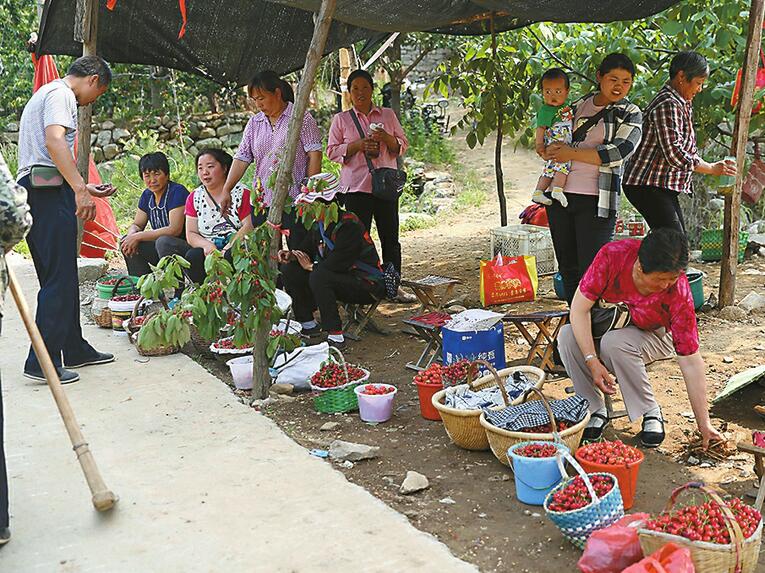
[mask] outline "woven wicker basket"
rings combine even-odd
[[[700,541],[692,541],[686,538],[662,532],[653,531],[641,528],[638,532],[640,543],[645,555],[653,553],[670,541],[690,550],[696,573],[753,573],[757,567],[761,542],[763,525],[762,520],[754,533],[747,539],[743,539],[743,534],[733,514],[721,498],[711,489],[698,482],[691,482],[674,490],[665,508],[665,512],[671,511],[680,493],[691,489],[700,490],[720,506],[730,535],[734,543],[723,545]]]
[[[548,493],[543,503],[547,516],[559,529],[564,537],[580,549],[584,549],[587,539],[593,532],[611,525],[624,516],[624,511],[622,499],[617,479],[613,474],[600,472],[587,474],[571,455],[565,452],[560,452],[557,457],[562,476],[566,474],[563,464],[564,459],[573,467],[585,483],[589,491],[592,500],[590,504],[581,508],[565,512],[551,511],[549,507],[555,493],[566,488],[577,476],[566,479]],[[613,488],[603,496],[598,499],[589,477],[594,475],[610,477],[613,481]]]
[[[112,327],[112,316],[110,308],[108,306],[108,300],[104,299],[96,298],[93,301],[91,308],[91,314],[94,321],[99,327],[111,329]]]
[[[137,332],[130,337],[134,342],[135,348],[140,355],[150,357],[164,356],[177,353],[181,349],[177,346],[168,346],[164,345],[154,348],[144,348],[139,345],[137,340],[139,333]],[[153,316],[157,311],[155,310],[148,313],[145,319],[145,323],[149,322]],[[167,308],[166,304],[163,299],[162,303],[165,308]]]
[[[585,428],[591,416],[588,411],[583,420],[571,427],[561,432],[539,433],[528,433],[504,430],[493,425],[486,420],[482,412],[478,420],[485,431],[491,449],[497,459],[506,466],[510,466],[506,451],[517,443],[528,441],[555,441],[564,443],[573,452],[578,448]],[[543,401],[551,420],[553,429],[557,425],[554,415],[546,398],[538,388],[531,388],[525,393],[520,402],[524,402],[533,394]]]
[[[486,433],[479,420],[482,410],[469,410],[452,408],[444,404],[445,398],[450,389],[443,389],[432,396],[432,404],[439,412],[446,431],[453,443],[460,448],[477,451],[489,449],[489,441]],[[508,399],[504,391],[504,382],[516,372],[522,372],[536,378],[535,388],[542,389],[545,379],[545,374],[543,370],[532,366],[521,366],[505,368],[497,372],[488,364],[490,373],[474,381],[469,379],[468,384],[459,386],[468,386],[473,390],[480,390],[496,384],[503,390],[503,398]],[[518,397],[512,402],[505,401],[505,405],[515,405],[521,403],[522,397]],[[477,361],[472,364],[488,365],[486,361]],[[468,376],[472,377],[473,368],[471,364]]]
[[[196,326],[192,322],[189,324],[190,334],[190,340],[196,353],[207,358],[214,358],[215,354],[209,349],[214,340],[203,337]]]
[[[314,401],[315,410],[320,413],[342,413],[352,411],[358,409],[358,398],[354,390],[359,385],[367,382],[371,373],[364,369],[365,374],[360,380],[350,381],[347,368],[347,364],[341,352],[330,345],[329,350],[330,354],[334,353],[339,357],[339,361],[345,372],[347,383],[341,386],[327,389],[315,386],[311,383],[311,389],[315,392]]]

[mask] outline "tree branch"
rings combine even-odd
[[[423,49],[407,68],[402,72],[401,76],[401,80],[407,77],[414,69],[424,58],[426,56],[434,50],[435,46],[432,45],[427,48]]]
[[[539,43],[546,52],[557,62],[563,67],[577,76],[584,79],[597,86],[599,84],[592,79],[576,70],[569,65],[557,56],[546,46],[542,40],[532,29],[527,27],[526,29]]]

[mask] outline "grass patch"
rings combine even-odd
[[[457,211],[461,211],[480,207],[487,200],[487,194],[480,181],[476,173],[471,169],[459,165],[457,171],[455,178],[458,186],[462,188],[455,199],[454,208]]]

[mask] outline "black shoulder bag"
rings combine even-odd
[[[608,332],[626,327],[631,324],[631,316],[628,307],[623,303],[618,303],[606,306],[601,301],[591,308],[591,325],[592,335],[595,340],[599,340]]]
[[[387,167],[375,168],[369,158],[365,154],[365,158],[372,178],[372,194],[377,198],[388,201],[396,201],[402,192],[407,179],[407,174],[402,170]],[[366,136],[354,111],[352,108],[349,112],[361,137],[365,138]]]
[[[590,117],[572,132],[572,143],[579,143],[584,140],[589,132],[605,115],[608,109],[609,108],[605,107],[594,115]]]

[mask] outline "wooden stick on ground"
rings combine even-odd
[[[10,290],[28,333],[34,350],[60,413],[87,482],[92,494],[92,503],[97,511],[105,511],[111,509],[119,499],[104,483],[93,456],[82,434],[67,397],[61,385],[57,370],[53,364],[44,342],[30,311],[23,293],[11,268],[8,267]]]

